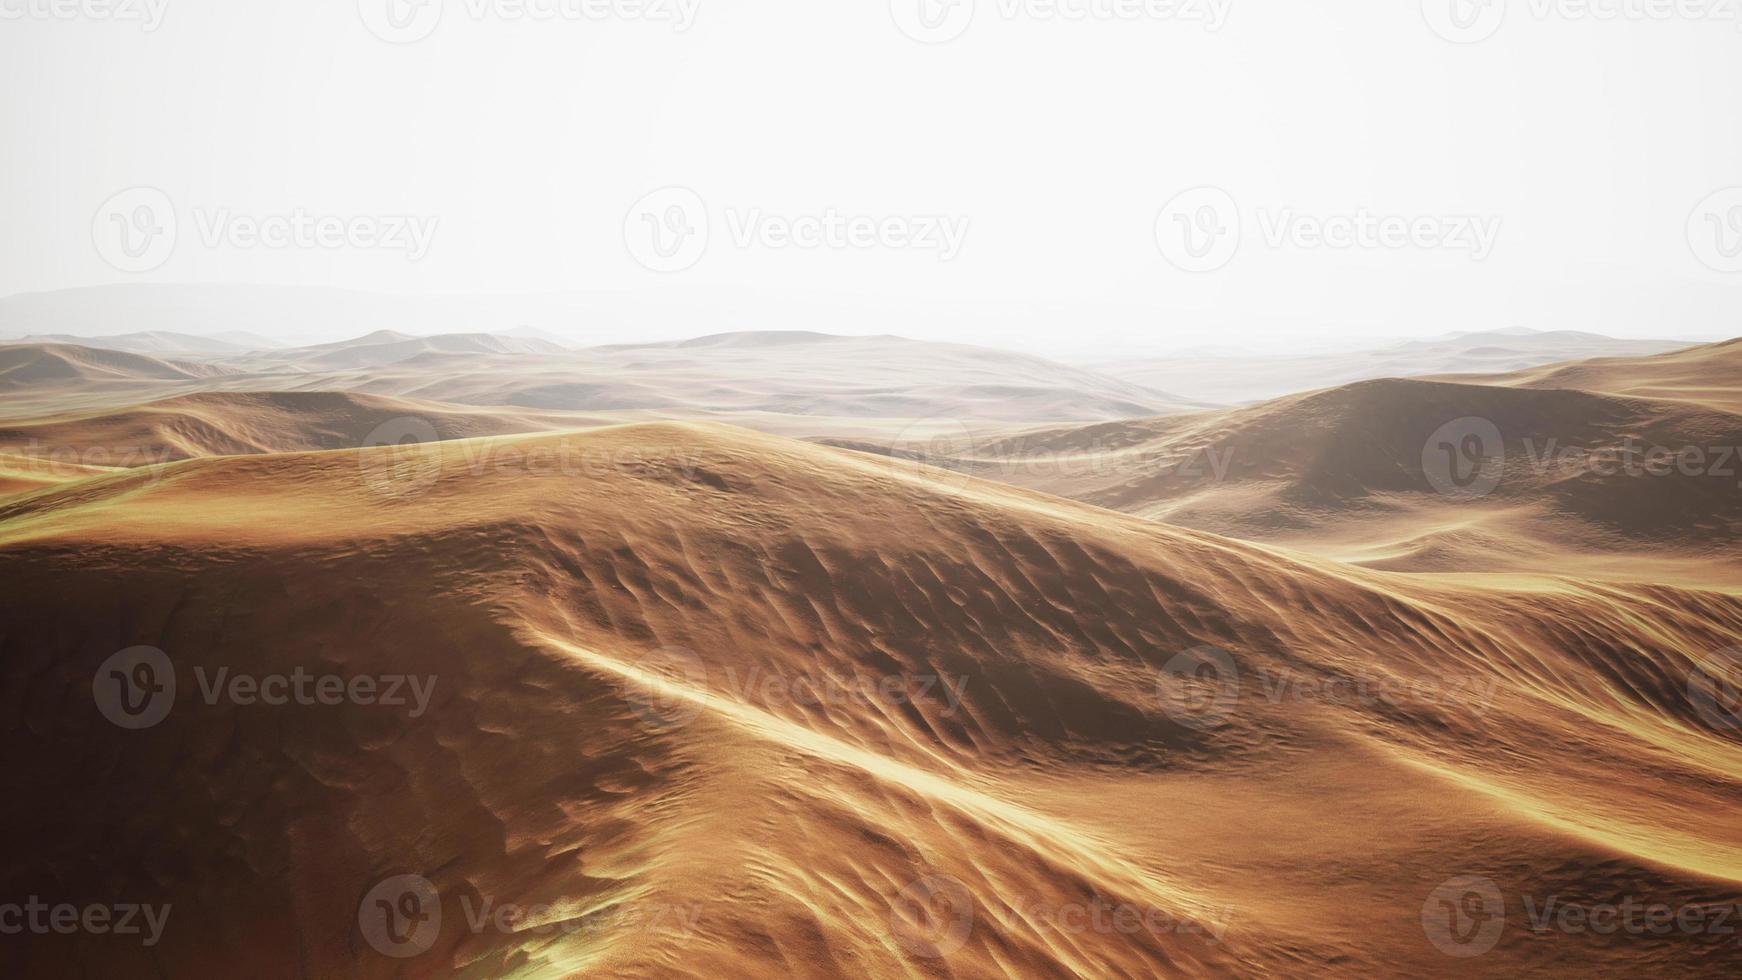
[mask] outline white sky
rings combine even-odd
[[[893,332],[1024,346],[1279,343],[1307,336],[1425,334],[1516,325],[1696,339],[1742,334],[1742,274],[1709,268],[1688,244],[1690,214],[1716,190],[1742,185],[1742,24],[1723,6],[1714,19],[1602,20],[1514,0],[1492,39],[1460,45],[1436,36],[1415,0],[1233,0],[1221,31],[1179,20],[1041,20],[1038,3],[1006,16],[1007,0],[980,0],[967,31],[948,44],[922,45],[898,30],[889,0],[699,0],[690,31],[640,19],[514,21],[509,0],[474,18],[470,0],[447,0],[435,33],[413,44],[386,44],[368,30],[357,0],[124,0],[166,4],[161,28],[21,9],[76,0],[0,0],[0,216],[0,295],[119,282],[316,284],[394,293],[606,291],[766,296],[766,310],[736,308],[733,323],[674,323],[648,329],[674,337],[728,327],[832,328],[786,311],[785,297],[831,293]],[[1285,208],[1304,215],[1481,216],[1502,221],[1492,254],[1478,262],[1461,250],[1270,247],[1258,228]],[[846,215],[966,217],[969,231],[951,261],[928,249],[738,247],[728,223],[751,212],[796,218],[833,209]],[[245,215],[415,216],[439,221],[428,255],[414,262],[400,249],[207,246],[198,225],[223,209]],[[1243,245],[1227,267],[1182,272],[1156,248],[1156,215],[1181,190],[1223,187],[1242,209]],[[644,269],[625,245],[625,217],[643,194],[674,184],[705,200],[712,228],[707,251],[691,269],[663,274]],[[93,217],[114,193],[154,186],[174,201],[180,232],[168,261],[142,274],[111,268],[93,243]]]

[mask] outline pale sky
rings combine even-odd
[[[1517,326],[1701,339],[1742,334],[1742,190],[1742,156],[1742,26],[1728,0],[1713,0],[1708,17],[1651,19],[1645,0],[1596,0],[1595,9],[1530,0],[1220,0],[828,0],[377,0],[0,0],[1,295],[112,283],[306,284],[405,294],[636,291],[667,297],[727,290],[769,300],[734,312],[732,326],[831,328],[785,311],[792,296],[830,294],[896,333],[1028,346],[1279,342],[1318,335],[1411,335]],[[102,240],[138,215],[142,199],[173,209],[173,247],[131,255]],[[1227,228],[1194,187],[1232,204],[1239,248],[1195,257],[1177,248],[1190,228]],[[325,233],[269,248],[250,238],[255,223],[285,228],[335,218]],[[677,337],[720,328],[705,315],[650,330]],[[1322,245],[1362,221],[1372,236],[1340,249]]]

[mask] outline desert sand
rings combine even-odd
[[[1254,407],[1157,417],[890,419],[877,398],[831,446],[715,421],[638,422],[524,406],[440,404],[419,392],[166,390],[230,384],[229,366],[187,371],[29,346],[15,364],[73,364],[67,385],[24,379],[36,406],[107,371],[163,396],[125,407],[70,405],[0,421],[0,564],[6,580],[4,893],[86,904],[113,895],[171,909],[157,944],[87,934],[7,936],[0,961],[10,975],[849,977],[1734,976],[1742,967],[1737,935],[1714,928],[1575,929],[1599,908],[1727,909],[1742,901],[1742,748],[1731,693],[1742,681],[1742,582],[1734,566],[1735,481],[1513,465],[1526,439],[1601,448],[1621,439],[1715,447],[1742,436],[1716,368],[1646,359],[1633,378],[1582,390],[1517,382],[1378,381],[1292,396]],[[1437,489],[1431,448],[1444,425],[1475,416],[1494,425],[1507,469],[1485,493]],[[162,655],[148,707],[164,714],[136,731],[117,724],[101,695],[112,658],[144,646]],[[817,339],[754,337],[679,348],[713,376],[744,376]],[[304,673],[346,685],[346,698],[270,704],[224,684]],[[781,381],[748,397],[753,425],[777,414]],[[1107,407],[1102,379],[1044,404]],[[377,371],[459,377],[439,355]],[[405,418],[428,425],[417,445],[375,444]],[[350,685],[404,679],[396,704]],[[827,419],[860,393],[815,396]],[[149,449],[149,462],[97,458],[129,445]],[[1642,397],[1673,379],[1697,397]],[[933,399],[972,401],[937,379]]]

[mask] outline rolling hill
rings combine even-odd
[[[1544,895],[1584,906],[1629,894],[1673,906],[1737,901],[1742,853],[1732,831],[1742,747],[1688,684],[1742,640],[1742,598],[1708,590],[1566,583],[1509,589],[1353,570],[990,483],[721,426],[661,424],[384,449],[197,459],[0,500],[0,547],[16,611],[0,641],[9,794],[0,810],[7,894],[123,895],[174,909],[159,944],[149,949],[86,935],[25,934],[0,948],[8,972],[244,972],[256,975],[954,976],[1432,974],[1540,976],[1734,972],[1742,956],[1723,936],[1538,934],[1526,914]],[[142,644],[160,652],[178,687],[160,724],[119,730],[90,698],[106,660]],[[297,672],[342,678],[411,678],[401,702],[265,703],[211,678]],[[1461,935],[1437,928],[1435,896],[1474,876],[1498,891],[1504,922],[1484,957],[1454,960]],[[412,915],[381,933],[380,908]]]

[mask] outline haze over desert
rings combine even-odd
[[[318,0],[300,5],[167,0],[0,0],[0,677],[0,978],[907,980],[1742,977],[1742,103],[1737,12],[1722,2],[1131,0]]]

